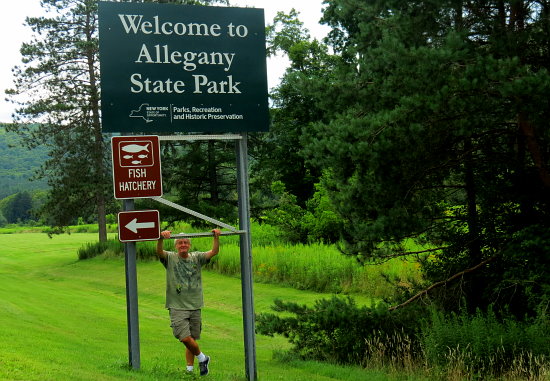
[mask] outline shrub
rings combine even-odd
[[[80,248],[77,253],[79,260],[89,259],[103,254],[108,252],[112,255],[115,255],[120,252],[124,253],[124,249],[122,244],[117,240],[109,240],[105,242],[99,242],[89,243],[85,244],[85,246]]]
[[[105,254],[110,257],[124,257],[125,253],[124,248],[124,244],[117,239],[111,239],[105,242],[100,242],[88,243],[83,247],[78,250],[78,257],[80,260],[84,259],[88,259]],[[136,257],[141,260],[149,260],[156,259],[156,242],[138,242],[136,246]]]
[[[284,317],[271,313],[265,313],[257,316],[257,329],[258,333],[270,336],[277,334],[287,337],[294,346],[292,350],[305,359],[310,359],[326,361],[333,361],[344,364],[362,364],[373,354],[368,352],[370,343],[380,337],[381,332],[394,337],[416,337],[416,322],[417,316],[409,310],[404,313],[399,310],[390,312],[385,304],[381,303],[370,307],[357,305],[351,297],[342,298],[334,296],[330,299],[323,299],[316,301],[313,307],[309,307],[295,303],[276,300],[273,309],[277,312],[282,312],[286,313]],[[394,358],[399,351],[399,346],[388,347],[385,355]],[[421,353],[412,348],[410,353]],[[288,316],[289,312],[296,316]]]
[[[343,221],[334,210],[333,206],[329,199],[327,190],[323,187],[322,183],[315,184],[315,192],[311,199],[307,202],[305,209],[298,205],[297,197],[286,190],[284,185],[281,181],[277,181],[272,184],[272,191],[277,198],[277,202],[278,206],[265,212],[265,220],[267,223],[278,227],[284,235],[286,241],[292,243],[322,242],[333,243],[339,241],[340,237],[338,232],[341,228]]]
[[[306,242],[307,234],[303,228],[302,224],[302,220],[306,212],[298,205],[296,196],[286,191],[283,182],[277,181],[272,184],[272,191],[278,198],[278,207],[265,212],[265,221],[269,224],[276,226],[284,233],[285,240],[292,243]]]

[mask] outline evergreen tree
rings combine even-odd
[[[179,143],[174,142],[164,143],[163,148],[163,167],[164,191],[171,194],[177,198],[177,203],[203,214],[219,220],[226,220],[234,224],[237,218],[236,203],[237,205],[236,187],[235,146],[233,141],[222,141],[208,140],[202,141]],[[163,215],[165,220],[178,221],[182,219],[182,213],[175,210],[164,210]],[[201,225],[204,221],[185,215],[186,219],[197,225]]]
[[[48,198],[42,210],[47,222],[59,230],[71,223],[79,216],[97,215],[99,226],[99,238],[102,242],[107,238],[105,217],[108,206],[112,198],[111,193],[107,143],[101,132],[99,108],[99,98],[97,18],[97,0],[45,0],[41,2],[48,16],[27,18],[26,22],[34,33],[34,39],[21,47],[22,65],[14,69],[15,87],[7,92],[19,106],[14,117],[15,124],[7,127],[22,135],[24,144],[30,149],[41,145],[49,148],[49,158],[41,168],[39,176],[47,179],[50,190]],[[36,129],[28,126],[31,122],[37,123]]]
[[[100,117],[97,5],[97,0],[42,0],[42,4],[48,16],[27,18],[26,22],[35,34],[31,42],[22,44],[22,65],[14,68],[15,88],[6,91],[14,103],[19,105],[14,116],[15,123],[6,128],[23,136],[23,142],[30,150],[40,145],[49,147],[49,158],[41,168],[38,177],[47,179],[49,187],[48,199],[41,210],[46,222],[60,231],[79,217],[97,216],[100,242],[107,240],[106,213],[116,208],[112,195],[110,154],[108,148],[108,139],[102,135]],[[214,0],[196,1],[171,1],[180,4],[197,4],[228,3],[224,0]],[[30,127],[30,123],[37,123],[37,127]]]
[[[333,202],[346,223],[342,231],[346,240],[345,251],[364,261],[378,261],[411,253],[406,244],[412,238],[426,247],[425,273],[433,285],[447,285],[440,289],[440,301],[449,300],[452,308],[464,296],[470,308],[483,307],[491,303],[510,306],[517,315],[532,311],[549,296],[548,265],[540,264],[548,257],[550,217],[550,179],[548,170],[550,149],[549,106],[550,16],[547,2],[512,0],[469,2],[460,0],[402,1],[386,0],[365,3],[359,0],[334,0],[328,2],[323,19],[333,28],[329,41],[341,58],[334,80],[319,99],[317,107],[333,110],[328,123],[317,123],[307,148],[311,163],[330,170],[331,178],[327,183]]]
[[[28,192],[24,191],[25,192],[19,192],[6,198],[0,202],[0,212],[5,219],[7,223],[17,223],[24,222],[28,221],[31,217],[32,206],[32,197]]]

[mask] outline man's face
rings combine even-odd
[[[175,241],[175,247],[177,251],[180,256],[186,256],[191,246],[190,240],[186,238],[182,239],[179,239]]]

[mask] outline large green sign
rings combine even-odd
[[[141,132],[152,133],[175,132],[234,132],[267,131],[269,123],[266,67],[264,14],[262,9],[196,6],[150,3],[99,2],[99,29],[100,47],[102,118],[103,132]]]

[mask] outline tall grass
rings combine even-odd
[[[280,284],[302,290],[309,290],[317,292],[365,294],[375,298],[384,298],[393,296],[394,287],[389,287],[387,279],[397,279],[401,286],[421,280],[417,263],[399,259],[395,259],[380,265],[361,265],[352,257],[343,255],[335,245],[317,244],[299,244],[293,245],[284,243],[277,228],[267,225],[252,224],[252,240],[253,274],[256,282]],[[212,271],[225,275],[239,277],[241,270],[239,236],[222,236],[221,241],[221,250],[208,267]],[[91,244],[79,249],[79,259],[86,259],[103,254],[107,256],[123,255],[123,245],[114,239],[114,242]],[[136,243],[138,258],[142,260],[156,260],[156,240]],[[192,238],[192,250],[205,251],[210,250],[212,238]],[[169,229],[176,233],[181,232],[194,233],[200,230],[183,223]],[[173,240],[164,240],[165,250],[173,250]]]
[[[457,346],[452,348],[443,346],[439,347],[438,364],[434,363],[424,347],[419,354],[415,349],[411,338],[403,334],[388,335],[383,332],[379,332],[367,340],[367,349],[363,365],[367,368],[374,369],[383,369],[385,374],[406,379],[406,375],[413,377],[419,377],[423,374],[426,380],[449,381],[471,381],[475,380],[500,381],[550,381],[550,360],[547,355],[537,354],[530,350],[518,351],[509,357],[510,353],[506,354],[504,348],[497,348],[496,351],[483,354],[475,354],[470,345],[463,347]],[[455,335],[461,335],[457,331]]]
[[[316,244],[304,245],[257,246],[252,249],[254,279],[259,282],[282,284],[299,289],[335,293],[361,293],[377,298],[390,297],[392,287],[388,287],[385,275],[391,277],[398,277],[404,282],[408,279],[419,279],[418,269],[414,263],[398,260],[394,260],[381,265],[373,266],[361,266],[354,258],[345,256],[333,245]],[[210,265],[213,270],[225,275],[238,276],[240,272],[240,248],[235,245],[224,245],[221,252]]]
[[[479,311],[471,316],[465,313],[446,315],[440,312],[433,312],[429,326],[424,329],[424,333],[421,339],[425,357],[430,364],[445,372],[452,370],[453,374],[460,375],[466,379],[466,375],[484,375],[489,374],[498,377],[511,374],[518,375],[527,379],[536,379],[543,373],[548,376],[548,363],[550,359],[550,322],[546,312],[541,312],[537,318],[521,322],[511,318],[498,318],[491,309],[485,313]]]

